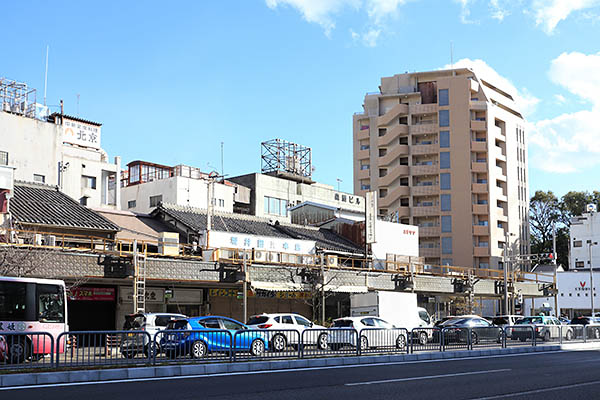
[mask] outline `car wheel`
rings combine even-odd
[[[251,343],[250,350],[251,354],[254,356],[260,356],[264,353],[265,349],[265,346],[264,342],[260,339],[256,339]]]
[[[594,339],[600,339],[600,330],[598,329],[594,329],[594,335],[593,333]]]
[[[405,336],[401,334],[401,335],[398,336],[396,340],[396,348],[402,350],[406,348],[407,341]]]
[[[192,357],[197,359],[202,358],[203,358],[207,355],[208,351],[206,344],[203,341],[199,340],[193,343],[190,352]]]
[[[571,341],[573,338],[573,332],[571,330],[567,330],[565,337],[565,338],[567,341]]]
[[[287,346],[287,341],[284,335],[280,334],[276,334],[272,339],[271,342],[272,350],[276,352],[280,352],[284,351]]]
[[[135,357],[135,353],[133,352],[122,352],[123,357],[129,359],[131,359]]]
[[[550,341],[551,337],[550,333],[551,332],[547,331],[544,333],[543,340],[544,341]]]
[[[426,332],[420,332],[418,336],[419,343],[422,345],[426,345],[428,342],[428,336]]]
[[[322,350],[326,350],[328,346],[328,337],[327,333],[322,333],[318,336],[317,345],[318,349]]]
[[[368,341],[367,337],[361,335],[359,344],[360,346],[360,350],[367,350],[369,347]]]
[[[478,336],[476,332],[471,332],[471,345],[477,345],[478,343]]]
[[[30,355],[28,343],[27,339],[23,338],[14,338],[14,341],[9,345],[8,350],[8,356],[10,363],[19,364],[24,362],[28,359]]]

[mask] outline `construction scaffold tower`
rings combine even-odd
[[[290,177],[296,177],[305,180],[311,180],[312,172],[311,149],[307,147],[280,139],[275,139],[261,143],[261,160],[262,158],[261,169],[262,173],[271,174],[278,176],[282,175]]]
[[[31,118],[36,118],[36,90],[28,87],[27,84],[14,81],[6,78],[0,77],[0,105],[2,111],[8,112],[25,116]]]

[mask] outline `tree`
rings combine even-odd
[[[587,192],[570,191],[561,197],[559,205],[561,216],[561,222],[566,226],[570,226],[570,218],[581,215],[586,212],[586,207],[589,203],[598,205],[598,201],[600,198],[600,192],[596,191],[591,194]]]
[[[534,195],[530,200],[530,223],[531,245],[532,253],[537,253],[552,252],[552,247],[553,230],[561,217],[559,201],[552,191],[545,192],[543,191],[536,191]]]

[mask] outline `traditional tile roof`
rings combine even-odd
[[[67,195],[59,191],[57,187],[41,184],[20,182],[16,181],[14,187],[14,195],[10,201],[10,211],[13,218],[21,224],[43,225],[63,228],[117,232],[120,228],[102,216],[90,209],[82,205]]]
[[[245,215],[220,213],[216,212],[212,218],[212,229],[216,231],[233,232],[253,235],[315,241],[318,248],[326,250],[356,254],[363,253],[363,249],[349,240],[328,229],[305,227],[284,223],[272,223],[268,219]],[[196,232],[200,232],[206,230],[206,210],[162,203],[153,211],[152,215],[163,213]]]

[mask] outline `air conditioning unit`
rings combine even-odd
[[[275,263],[279,263],[280,261],[280,254],[278,253],[273,252],[269,252],[267,256],[267,260],[270,262]]]
[[[302,264],[309,265],[314,265],[315,263],[315,257],[313,256],[302,256]]]
[[[326,258],[326,263],[327,267],[337,267],[338,265],[338,257],[334,255],[327,255]]]
[[[44,240],[44,244],[47,246],[55,247],[56,245],[56,236],[54,235],[45,235]]]
[[[267,259],[267,252],[263,250],[254,250],[254,255],[253,260],[256,262],[265,262]]]
[[[39,246],[43,245],[43,235],[41,234],[37,234],[37,232],[34,236],[34,245]]]

